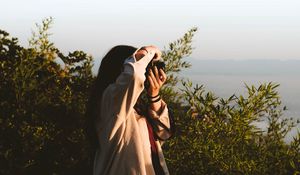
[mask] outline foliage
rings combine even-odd
[[[37,32],[30,41],[30,48],[19,47],[17,38],[10,38],[8,33],[4,31],[0,30],[0,50],[1,70],[0,79],[1,83],[0,90],[1,106],[0,114],[1,118],[0,123],[1,127],[0,174],[44,174],[44,172],[48,172],[52,174],[59,174],[59,172],[70,174],[87,168],[87,157],[86,153],[87,147],[83,130],[84,124],[84,119],[83,117],[88,89],[93,80],[91,69],[92,67],[92,57],[81,51],[75,51],[66,55],[60,52],[47,38],[51,35],[47,32],[53,20],[50,18],[43,21],[43,25],[38,27]]]
[[[0,174],[88,174],[92,168],[92,160],[89,154],[89,146],[84,131],[85,120],[84,115],[89,89],[95,78],[92,74],[93,58],[82,51],[75,51],[65,55],[48,39],[52,35],[48,32],[53,20],[49,18],[43,21],[42,25],[37,25],[37,30],[29,41],[29,48],[25,48],[19,45],[17,38],[11,38],[7,32],[0,30],[0,131]],[[234,95],[227,99],[218,98],[211,92],[206,92],[203,85],[194,87],[190,81],[178,79],[178,74],[183,69],[188,68],[192,65],[182,60],[192,53],[192,39],[198,28],[192,28],[181,38],[169,44],[169,48],[164,50],[162,56],[167,65],[166,69],[168,80],[161,93],[176,121],[176,134],[164,144],[165,155],[171,174],[299,174],[300,164],[300,133],[289,145],[283,141],[287,133],[297,124],[292,120],[282,117],[282,109],[279,95],[277,90],[278,84],[270,83],[262,84],[258,87],[245,85],[248,91],[247,96],[238,96]],[[266,130],[257,127],[256,122],[264,122],[268,124]],[[181,80],[184,87],[180,90],[176,89]]]
[[[177,174],[290,174],[297,173],[299,169],[299,137],[294,139],[290,145],[286,144],[283,140],[286,134],[296,125],[293,120],[281,117],[280,100],[277,90],[278,84],[270,83],[261,85],[257,88],[247,86],[248,92],[248,97],[234,95],[227,99],[220,99],[216,97],[210,92],[205,92],[204,87],[196,85],[193,89],[191,82],[185,80],[183,90],[185,99],[188,103],[186,114],[177,117],[177,124],[180,129],[177,134],[176,138],[168,142],[169,149],[167,153],[169,160],[169,164],[173,172]],[[268,126],[266,131],[253,124],[262,121],[268,122]]]
[[[183,37],[169,45],[169,50],[164,52],[163,57],[167,64],[167,72],[170,79],[167,85],[163,90],[164,99],[167,100],[176,120],[176,132],[175,137],[164,144],[165,156],[167,160],[170,171],[174,174],[295,174],[299,173],[300,165],[300,156],[299,152],[300,148],[299,138],[300,132],[289,145],[282,141],[289,131],[299,123],[291,118],[284,118],[282,115],[283,110],[277,89],[280,84],[269,83],[261,84],[258,88],[246,85],[248,96],[239,96],[233,95],[227,99],[218,98],[211,92],[206,92],[204,86],[197,85],[193,88],[192,82],[185,80],[181,80],[183,87],[179,92],[175,90],[174,86],[178,85],[178,74],[182,69],[190,67],[190,64],[182,61],[183,58],[190,55],[192,49],[191,45],[192,41],[193,33],[197,31],[197,27],[187,32]],[[267,123],[267,130],[257,127],[257,124],[262,122]]]

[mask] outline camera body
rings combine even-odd
[[[146,78],[145,82],[144,83],[145,88],[148,89],[150,85],[149,81],[148,81],[147,77],[149,74],[150,69],[154,70],[153,69],[155,65],[159,71],[159,69],[165,70],[165,63],[162,61],[153,61],[153,60],[147,65],[145,74]]]

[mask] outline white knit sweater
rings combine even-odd
[[[149,53],[137,62],[134,56],[138,49],[137,49],[133,55],[124,62],[124,70],[118,77],[115,83],[109,85],[103,93],[101,104],[101,116],[97,118],[96,127],[98,137],[100,145],[96,153],[94,161],[94,175],[155,175],[154,169],[152,165],[150,144],[147,126],[145,117],[138,114],[133,107],[144,88],[145,75],[144,75],[146,67],[153,57],[154,53]],[[162,112],[159,114],[149,108],[149,112],[150,116],[161,122],[170,129],[170,123],[167,105],[162,99]],[[162,166],[166,175],[169,174],[162,151],[160,142],[156,141],[161,166]],[[161,127],[159,126],[160,129],[157,134],[159,134],[160,138],[166,139],[170,137],[170,133]]]

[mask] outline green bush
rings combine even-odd
[[[299,135],[290,144],[286,144],[283,140],[286,135],[296,124],[291,119],[283,118],[278,93],[276,89],[278,85],[271,83],[261,85],[257,88],[247,86],[248,92],[248,97],[238,96],[234,95],[227,99],[220,99],[216,97],[210,92],[205,92],[203,86],[196,86],[192,89],[192,83],[188,81],[184,83],[183,92],[186,100],[189,104],[182,116],[177,116],[177,123],[179,130],[175,138],[168,142],[167,156],[169,159],[169,166],[175,174],[295,174],[299,173],[300,148]],[[268,126],[266,131],[253,124],[263,120],[267,122]]]
[[[62,174],[73,174],[82,170],[86,171],[88,165],[86,152],[88,147],[84,133],[84,120],[83,115],[85,111],[85,106],[88,90],[94,78],[91,71],[92,65],[92,57],[81,51],[75,51],[66,55],[62,54],[48,39],[49,35],[48,30],[53,19],[50,18],[43,21],[43,25],[38,27],[37,34],[32,37],[29,48],[20,47],[16,38],[10,38],[7,32],[0,30],[0,50],[1,70],[0,78],[1,84],[0,89],[1,107],[0,105],[1,145],[0,156],[1,162],[0,174]]]
[[[93,158],[90,154],[90,147],[85,134],[85,114],[88,92],[96,76],[92,74],[93,58],[82,51],[75,51],[65,55],[48,40],[50,35],[48,31],[53,19],[49,18],[43,21],[42,25],[37,25],[37,30],[30,40],[28,49],[20,46],[16,38],[11,38],[7,32],[0,30],[0,130],[0,174],[89,174],[92,169]],[[218,98],[211,92],[205,91],[204,86],[194,85],[189,81],[178,77],[180,71],[191,66],[188,62],[182,60],[192,53],[192,39],[198,28],[192,28],[183,37],[169,44],[168,49],[163,51],[163,60],[167,63],[166,68],[168,80],[162,91],[162,95],[175,119],[176,123],[176,132],[172,139],[163,144],[165,155],[171,174],[299,174],[300,164],[300,134],[290,143],[285,143],[283,139],[289,131],[299,123],[281,116],[283,111],[277,89],[278,85],[273,83],[265,83],[258,87],[247,86],[248,94],[244,96],[238,96],[234,95],[227,99]],[[268,125],[266,130],[256,127],[255,123],[265,121]],[[182,82],[182,89],[175,88]]]

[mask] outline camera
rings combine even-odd
[[[144,86],[148,89],[150,85],[149,81],[148,81],[147,77],[149,74],[150,69],[154,70],[153,69],[155,65],[159,71],[159,69],[162,69],[164,72],[165,70],[165,63],[162,61],[153,61],[153,60],[147,65],[145,74],[146,78],[145,83],[144,81]]]

